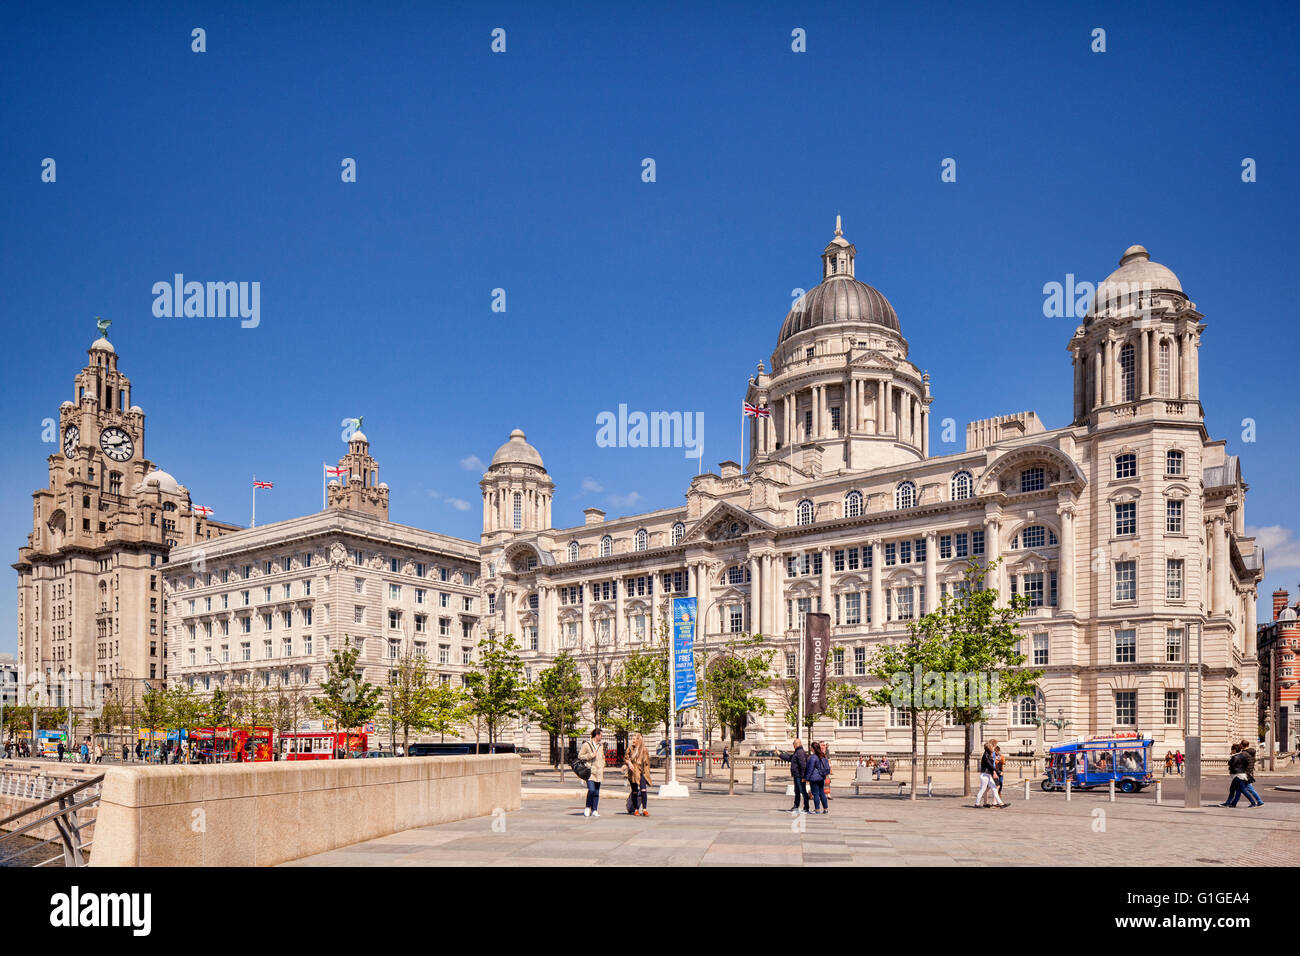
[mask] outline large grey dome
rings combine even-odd
[[[878,290],[848,275],[840,275],[831,277],[798,299],[784,321],[778,342],[783,342],[796,334],[815,327],[840,323],[879,325],[901,334],[900,324],[894,308]]]
[[[1134,245],[1126,249],[1119,262],[1119,267],[1108,276],[1098,287],[1089,311],[1088,319],[1095,316],[1099,309],[1104,309],[1113,304],[1121,304],[1138,294],[1144,295],[1159,292],[1173,293],[1185,297],[1180,281],[1168,267],[1151,260],[1147,249],[1140,245]]]

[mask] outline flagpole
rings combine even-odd
[[[804,674],[805,664],[804,660],[806,643],[805,633],[806,623],[806,613],[801,618],[798,657],[799,664],[797,716],[798,725],[796,729],[796,737],[800,736],[803,730],[804,702]]]
[[[742,415],[740,425],[740,454],[739,463],[742,469],[741,474],[745,474],[744,439],[744,434],[745,420],[746,416],[742,407]]]
[[[252,518],[250,524],[250,528],[255,527],[256,503],[256,492],[257,488],[256,483],[256,477],[254,473],[253,477],[252,496]]]
[[[327,494],[326,463],[322,461],[322,509],[323,511],[327,509]]]

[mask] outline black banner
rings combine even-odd
[[[805,613],[803,688],[806,718],[821,714],[827,709],[827,678],[826,665],[830,641],[830,615],[823,613]]]

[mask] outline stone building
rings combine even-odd
[[[296,700],[300,719],[319,717],[309,706],[335,650],[356,647],[361,678],[387,688],[390,668],[403,657],[423,656],[443,681],[458,680],[469,667],[477,644],[479,551],[475,543],[395,523],[388,518],[389,487],[378,479],[379,470],[365,434],[357,430],[349,437],[348,452],[339,462],[347,477],[329,482],[326,508],[322,512],[239,531],[210,542],[175,549],[166,572],[170,640],[167,672],[170,683],[181,683],[199,693],[254,689]]]
[[[1259,690],[1258,697],[1258,724],[1272,731],[1266,739],[1282,752],[1300,749],[1300,723],[1296,721],[1297,708],[1300,704],[1300,668],[1297,664],[1297,656],[1300,652],[1300,601],[1292,606],[1288,590],[1282,589],[1273,592],[1273,620],[1258,629]]]
[[[855,251],[838,226],[822,257],[822,282],[799,299],[781,325],[769,372],[761,362],[743,400],[771,414],[750,419],[748,468],[730,461],[692,481],[681,507],[611,519],[593,507],[578,528],[552,528],[549,503],[555,488],[538,453],[518,430],[496,453],[482,480],[485,625],[519,635],[534,670],[566,648],[578,657],[588,681],[616,672],[620,658],[653,640],[673,594],[698,596],[704,640],[715,649],[734,632],[761,633],[778,648],[783,672],[793,675],[801,613],[818,610],[832,615],[832,678],[866,684],[865,665],[879,642],[904,638],[908,621],[935,607],[972,559],[1003,560],[994,582],[1001,592],[1026,594],[1032,606],[1022,625],[1028,665],[1043,669],[1042,694],[998,708],[983,732],[1032,750],[1041,716],[1066,721],[1065,737],[1137,730],[1152,735],[1160,748],[1180,747],[1199,703],[1207,754],[1253,729],[1255,716],[1242,694],[1256,682],[1254,607],[1263,558],[1244,530],[1245,483],[1236,457],[1207,434],[1200,397],[1197,355],[1205,325],[1176,276],[1139,246],[1129,247],[1070,340],[1074,415],[1066,426],[1048,430],[1032,411],[1006,415],[968,425],[965,451],[932,457],[929,442],[930,377],[911,361],[897,314],[883,294],[856,277]],[[906,713],[870,708],[818,723],[814,733],[840,752],[902,751],[911,745]],[[788,739],[784,705],[773,697],[774,714],[751,723],[746,744],[768,745]],[[958,752],[963,731],[950,725],[934,736],[931,749]],[[1201,669],[1185,680],[1188,653]]]
[[[193,505],[188,489],[145,457],[145,413],[132,399],[131,381],[119,370],[115,347],[102,335],[90,346],[88,365],[74,378],[73,399],[60,405],[58,420],[59,450],[48,457],[49,485],[33,494],[33,530],[18,555],[18,667],[27,688],[36,688],[42,700],[56,706],[89,704],[89,683],[118,682],[120,691],[138,693],[143,682],[163,680],[167,643],[162,575],[172,548],[218,538],[237,527],[210,519]]]

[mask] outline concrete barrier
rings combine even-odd
[[[103,785],[95,842],[90,854],[90,866],[261,866],[277,864],[412,828],[491,814],[495,809],[514,810],[521,806],[519,757],[512,755],[273,762],[257,764],[109,768]]]

